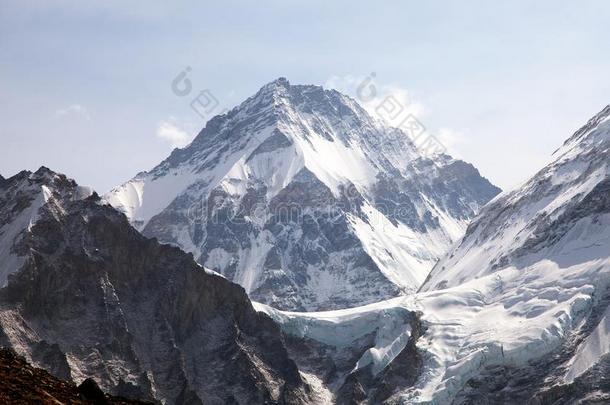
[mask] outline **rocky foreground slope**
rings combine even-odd
[[[6,283],[0,291],[0,346],[13,348],[35,366],[42,367],[58,377],[78,383],[91,377],[106,391],[123,397],[157,400],[172,404],[281,403],[313,403],[317,399],[288,355],[278,327],[269,317],[254,310],[244,290],[220,276],[206,271],[194,261],[192,256],[178,249],[144,237],[130,226],[124,215],[101,203],[97,195],[78,186],[71,180],[42,167],[35,173],[23,172],[7,180],[0,190],[0,261]],[[7,262],[20,265],[9,269]]]
[[[77,405],[140,405],[153,404],[139,401],[115,397],[105,394],[92,379],[86,380],[78,386],[70,382],[60,380],[44,370],[30,366],[23,358],[10,349],[1,348],[0,353],[0,403],[7,405],[37,404],[42,405],[70,404]]]
[[[444,155],[428,156],[413,145],[412,137],[421,135],[419,128],[411,136],[399,129],[389,128],[369,115],[357,102],[336,91],[308,85],[294,85],[282,78],[265,86],[255,95],[227,113],[213,118],[187,148],[175,150],[164,162],[109,192],[104,198],[127,215],[133,224],[146,235],[177,246],[193,254],[198,262],[244,287],[252,299],[286,310],[309,310],[337,309],[370,303],[417,290],[434,264],[463,233],[468,222],[482,206],[499,192],[471,165]]]

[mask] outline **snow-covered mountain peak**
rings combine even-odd
[[[582,127],[573,134],[569,139],[564,142],[563,146],[554,153],[555,157],[568,154],[572,151],[572,153],[578,153],[593,147],[598,147],[610,141],[610,105],[608,105],[594,116]]]
[[[253,296],[284,308],[301,309],[337,308],[367,302],[417,288],[432,265],[462,233],[469,219],[499,190],[482,178],[474,167],[445,155],[429,158],[421,155],[402,130],[389,128],[374,119],[354,100],[338,92],[311,85],[295,85],[282,77],[262,87],[257,93],[226,113],[212,118],[188,147],[176,150],[161,164],[114,189],[103,198],[124,212],[133,224],[146,235],[177,245],[194,254],[200,263],[241,284]],[[359,295],[353,293],[353,288],[360,288]]]
[[[53,171],[42,165],[39,169],[34,172],[24,170],[9,178],[4,180],[2,185],[0,185],[0,198],[8,203],[9,198],[17,194],[22,195],[22,202],[19,207],[15,206],[14,211],[19,211],[18,207],[25,208],[27,205],[26,200],[35,200],[39,197],[46,202],[52,199],[60,200],[59,196],[63,199],[79,200],[89,197],[93,192],[92,188],[77,185],[75,181]]]
[[[257,93],[255,94],[253,98],[259,98],[276,99],[287,93],[291,88],[291,84],[287,78],[283,77],[279,77],[261,87]]]
[[[388,375],[376,374],[381,367],[390,372],[408,363],[418,375],[407,382],[394,377],[387,403],[430,404],[516,403],[543,404],[609,403],[610,336],[610,149],[608,139],[609,117],[607,109],[595,117],[566,143],[566,149],[555,155],[555,160],[520,187],[491,200],[472,221],[463,239],[439,261],[418,293],[357,308],[315,313],[282,312],[259,306],[281,324],[287,334],[307,338],[325,345],[331,337],[333,345],[358,344],[356,336],[367,330],[363,325],[385,332],[374,340],[376,358],[382,365],[360,372],[356,366],[349,369],[352,375],[341,381],[351,381],[360,399],[366,395],[369,403],[379,403],[377,385],[370,382],[382,382]],[[315,366],[321,361],[308,353],[298,361],[325,378],[324,370]],[[420,357],[407,355],[411,338]],[[352,392],[343,387],[335,391],[338,398]],[[331,390],[338,385],[331,378],[325,380]],[[409,376],[408,370],[401,369],[401,376]],[[384,324],[377,327],[375,316]],[[405,319],[405,310],[412,315]]]
[[[334,90],[326,90],[319,86],[307,85],[292,85],[283,77],[262,87],[256,94],[228,112],[211,119],[188,147],[174,150],[169,157],[151,171],[138,174],[132,181],[112,191],[107,195],[108,201],[124,212],[137,227],[142,228],[150,218],[168,205],[176,194],[185,191],[196,180],[209,188],[217,186],[228,173],[257,177],[273,191],[285,186],[300,169],[306,168],[313,173],[337,195],[339,186],[355,183],[359,189],[374,182],[379,173],[393,171],[405,172],[407,163],[420,157],[407,136],[396,136],[397,129],[386,128],[373,118],[354,100]],[[153,198],[143,199],[145,179],[159,180],[166,175],[171,176],[172,181],[159,187],[159,193],[150,182],[145,193],[154,194]]]

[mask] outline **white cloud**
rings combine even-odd
[[[157,137],[169,142],[173,148],[182,148],[188,145],[191,141],[193,137],[191,136],[185,131],[172,122],[173,118],[169,121],[164,121],[160,123],[157,129]]]
[[[367,76],[356,76],[352,75],[340,76],[333,76],[325,83],[324,87],[337,90],[354,98],[372,116],[383,121],[388,125],[394,127],[400,127],[411,121],[406,118],[413,115],[429,135],[453,156],[458,158],[462,155],[455,149],[464,141],[464,135],[460,132],[447,128],[433,129],[428,125],[427,110],[423,104],[413,99],[410,92],[405,88],[398,85],[380,83],[375,72]]]
[[[92,119],[87,109],[83,106],[79,104],[73,104],[63,109],[56,110],[55,115],[56,117],[60,118],[64,117],[73,116],[81,117],[87,120]]]
[[[375,73],[372,73],[368,76],[356,76],[352,75],[340,76],[333,76],[325,83],[324,87],[328,88],[332,88],[352,97],[373,116],[384,121],[391,126],[400,126],[406,116],[412,115],[420,119],[425,112],[425,110],[422,104],[412,99],[408,90],[403,87],[393,84],[383,84],[379,82]],[[390,114],[389,109],[392,110]]]
[[[466,137],[462,132],[458,131],[448,128],[441,128],[436,132],[436,137],[441,144],[450,151],[450,153],[453,157],[461,159],[462,155],[459,148],[465,144]]]

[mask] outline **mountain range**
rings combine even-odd
[[[347,96],[315,86],[294,85],[280,78],[232,110],[211,120],[189,146],[175,150],[164,162],[102,196],[47,168],[0,179],[0,345],[15,350],[29,363],[76,385],[93,378],[104,392],[126,398],[170,404],[485,404],[516,403],[543,404],[610,403],[610,105],[592,118],[554,153],[552,162],[518,188],[500,194],[473,166],[445,155],[425,156],[403,132],[379,122]]]

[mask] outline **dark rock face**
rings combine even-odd
[[[34,173],[23,171],[8,179],[0,190],[0,287],[6,285],[8,276],[23,265],[23,258],[28,251],[24,241],[30,223],[35,221],[38,210],[44,201],[51,187],[55,188],[61,197],[67,200],[84,197],[90,193],[90,189],[78,187],[74,181],[63,176],[54,173],[46,167],[42,167]]]
[[[270,215],[263,228],[271,235],[274,247],[267,253],[262,272],[264,281],[249,294],[255,300],[267,303],[280,309],[292,310],[296,309],[303,310],[309,309],[324,310],[351,307],[360,304],[374,302],[375,298],[362,297],[385,297],[397,295],[401,289],[388,281],[368,254],[363,250],[360,242],[350,229],[346,212],[357,212],[357,206],[346,200],[349,196],[344,193],[342,199],[335,198],[329,189],[317,179],[311,172],[304,170],[285,188],[269,202]],[[336,285],[320,286],[316,276],[310,269],[323,268]],[[322,297],[318,290],[325,287],[332,290],[328,295]],[[281,269],[292,269],[282,273]]]
[[[61,198],[67,190],[56,191],[39,211],[37,220],[22,241],[25,265],[10,277],[8,286],[0,291],[0,339],[2,344],[11,346],[39,365],[78,382],[92,376],[106,391],[175,403],[306,403],[309,388],[303,382],[293,361],[289,359],[278,327],[266,315],[255,312],[242,288],[217,275],[207,273],[186,253],[144,237],[131,227],[123,215],[108,206],[101,205],[95,194],[84,200],[68,200]],[[71,183],[64,183],[63,188],[76,187]]]
[[[262,185],[249,188],[243,198],[235,198],[220,188],[213,189],[200,212],[204,215],[192,223],[193,241],[205,245],[197,261],[245,287],[252,299],[286,310],[323,310],[350,307],[374,302],[379,299],[397,295],[402,290],[386,278],[369,255],[364,250],[362,245],[349,226],[348,214],[360,215],[358,196],[353,197],[347,189],[339,199],[307,169],[302,169],[289,184],[270,200],[266,198],[267,188]],[[175,224],[187,224],[191,219],[180,214],[191,201],[186,198],[174,201],[167,210],[152,219],[143,231],[145,235],[158,237],[166,241],[176,240],[172,234]],[[256,278],[247,278],[243,251],[261,253]],[[317,273],[323,271],[333,283],[320,287]],[[217,260],[218,251],[229,260]],[[321,287],[329,292],[320,295]]]
[[[0,348],[0,403],[8,405],[19,404],[38,404],[45,405],[66,404],[83,405],[87,404],[102,405],[113,405],[146,404],[149,403],[106,395],[93,380],[87,379],[78,388],[72,383],[58,379],[44,370],[32,367],[25,359],[9,349]]]
[[[101,403],[105,402],[106,398],[104,393],[93,379],[87,378],[79,385],[77,389],[80,394],[86,399],[92,402],[97,403]]]
[[[467,163],[444,156],[439,158],[444,164],[439,165],[428,159],[419,159],[410,163],[407,172],[420,174],[409,178],[398,174],[392,176],[384,175],[379,175],[374,188],[375,202],[375,207],[384,214],[394,223],[402,223],[413,229],[423,233],[436,230],[441,226],[436,216],[429,211],[420,212],[422,207],[426,205],[426,200],[430,201],[453,218],[466,221],[474,217],[477,213],[474,207],[481,207],[502,191],[482,177],[475,167]]]

